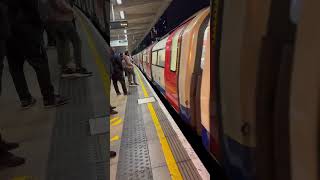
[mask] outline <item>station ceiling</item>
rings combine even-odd
[[[111,22],[116,21],[128,21],[128,27],[120,29],[111,29],[110,34],[111,32],[111,41],[118,40],[123,40],[128,39],[128,48],[130,52],[135,49],[149,32],[156,23],[160,17],[168,7],[172,0],[111,0],[110,20]]]

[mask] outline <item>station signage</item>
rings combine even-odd
[[[128,40],[115,40],[110,42],[111,47],[127,46],[128,46]]]
[[[110,24],[110,29],[121,29],[129,27],[128,26],[128,22],[126,21],[111,21]]]

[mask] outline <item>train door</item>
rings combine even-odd
[[[180,57],[181,40],[179,41],[180,38],[182,33],[183,27],[181,27],[176,30],[170,35],[169,36],[166,44],[166,48],[165,73],[165,84],[166,98],[177,112],[180,112],[178,96],[177,78],[178,66],[177,67]]]
[[[143,58],[142,59],[142,67],[144,68],[142,68],[144,73],[146,73],[146,60],[147,62],[146,50],[143,50],[142,53]]]
[[[189,125],[195,130],[199,130],[200,120],[200,114],[196,119],[193,113],[196,112],[194,108],[200,104],[191,104],[195,102],[195,98],[198,86],[195,82],[195,77],[199,74],[196,74],[198,71],[200,66],[201,52],[202,43],[198,43],[203,41],[203,36],[205,28],[203,25],[210,12],[208,7],[198,12],[189,22],[185,24],[184,31],[182,35],[181,51],[181,55],[179,65],[179,82],[178,80],[179,92],[180,115],[185,122]],[[199,29],[203,26],[202,30]],[[197,72],[194,72],[196,68]],[[198,50],[200,46],[200,51]]]
[[[292,180],[308,179],[309,180],[320,180],[320,145],[320,73],[319,69],[320,65],[320,23],[316,23],[320,15],[319,7],[320,5],[320,1],[316,0],[301,0],[296,2],[299,7],[292,7],[292,10],[298,13],[292,13],[293,20],[297,22],[297,31],[296,42],[291,82],[290,113],[289,112],[290,122],[290,140],[291,174]]]
[[[258,143],[256,133],[256,100],[257,94],[256,89],[258,61],[259,61],[262,40],[266,32],[270,6],[270,1],[263,1],[250,0],[246,1],[219,1],[220,6],[222,6],[223,16],[218,18],[222,18],[220,48],[218,62],[214,63],[216,66],[217,73],[214,73],[217,86],[217,110],[219,126],[221,157],[219,159],[229,179],[234,180],[255,180],[257,172],[256,159],[256,144]]]
[[[145,70],[148,79],[151,80],[152,80],[152,71],[151,67],[152,61],[152,47],[155,45],[151,45],[150,47],[146,49],[146,72]]]
[[[280,1],[272,0],[271,4],[266,35],[263,40],[257,78],[257,122],[256,126],[257,130],[257,177],[260,179],[273,179],[277,180],[284,179],[291,179],[290,164],[291,164],[290,151],[290,119],[289,115],[290,103],[293,59],[294,55],[294,49],[296,41],[296,22],[300,7],[297,3],[301,2],[301,0],[286,0]]]

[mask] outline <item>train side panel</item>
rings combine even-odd
[[[166,43],[168,39],[168,36],[157,43],[156,43],[152,50],[152,68],[153,82],[161,93],[165,96],[165,84],[164,71],[166,54],[165,51]]]

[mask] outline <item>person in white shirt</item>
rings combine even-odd
[[[132,58],[129,56],[129,52],[127,51],[126,50],[124,57],[125,65],[126,71],[127,69],[128,77],[129,85],[138,85],[137,81],[136,83],[136,78],[134,70],[134,66],[132,62]]]

